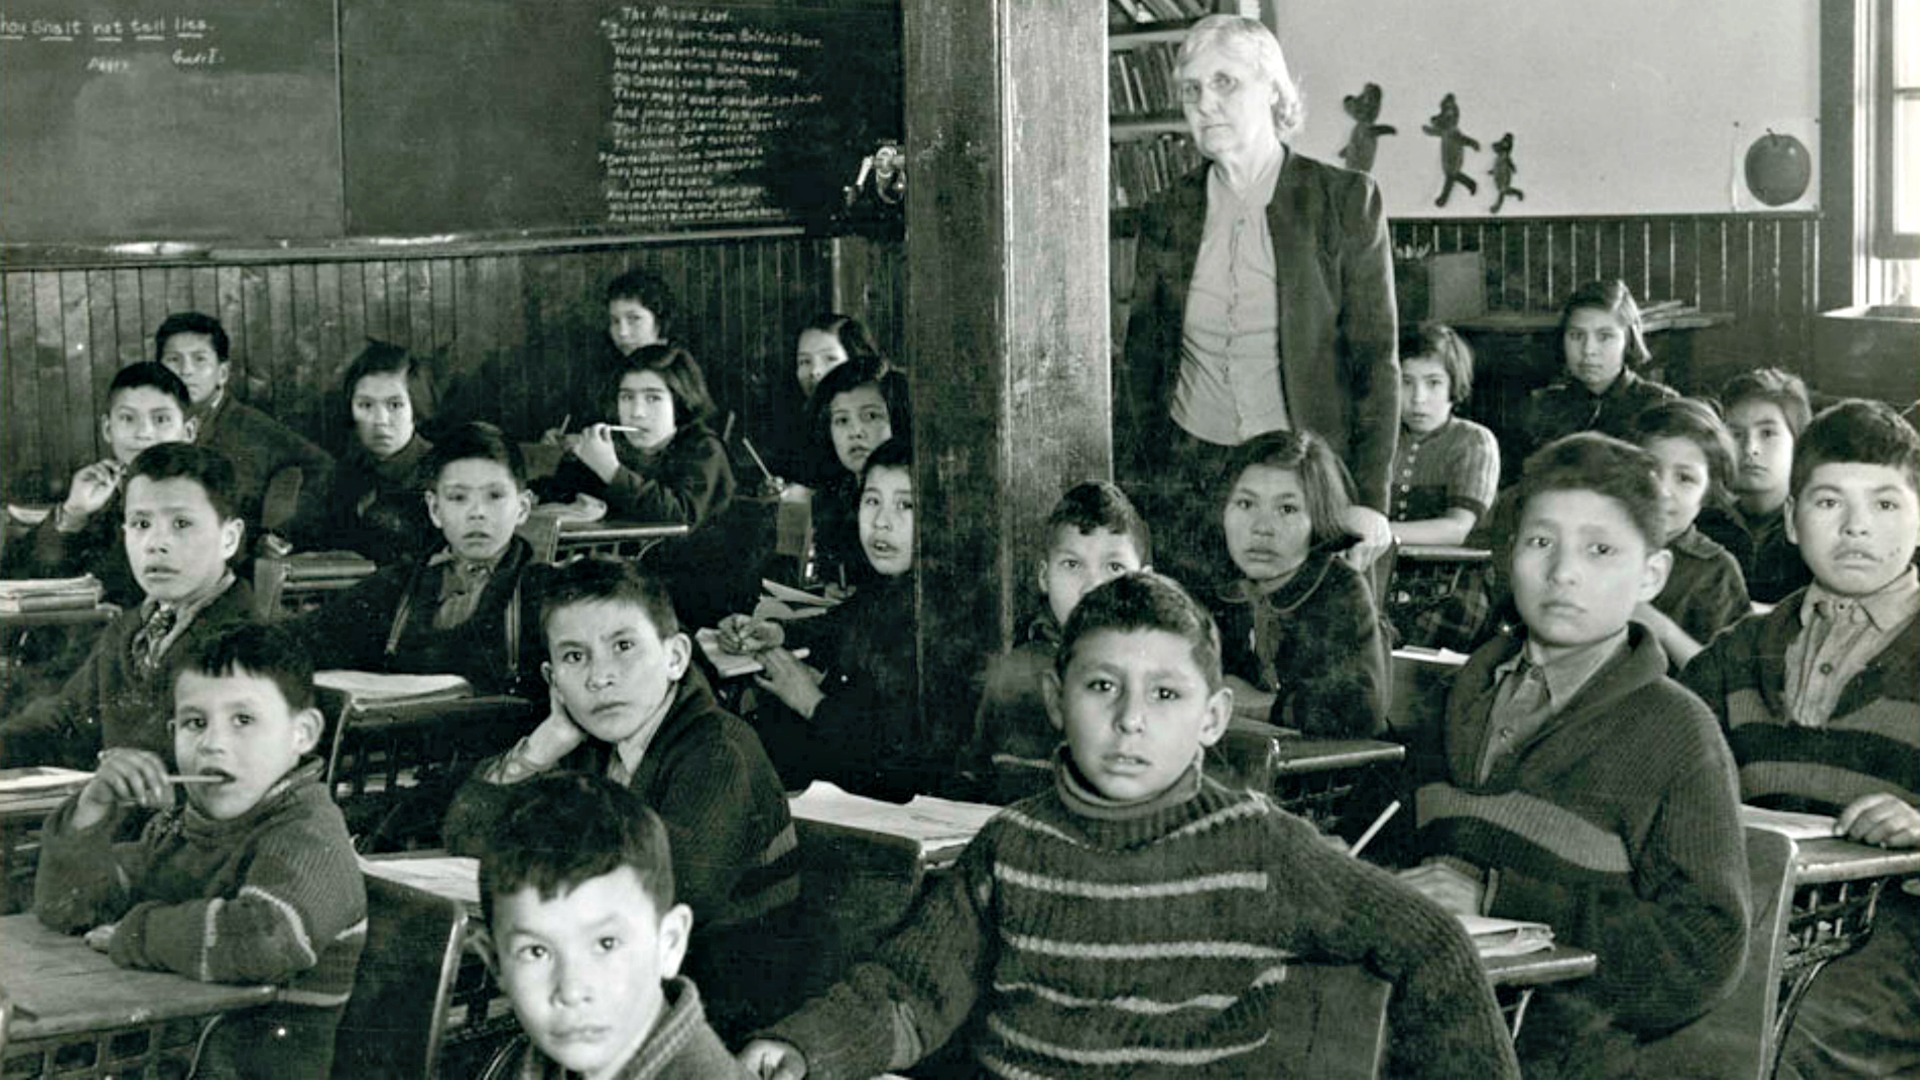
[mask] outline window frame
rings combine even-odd
[[[1895,203],[1898,183],[1903,179],[1910,189],[1920,185],[1920,146],[1910,147],[1905,164],[1913,173],[1903,176],[1895,133],[1896,103],[1906,100],[1920,105],[1920,83],[1904,86],[1897,83],[1899,71],[1895,54],[1897,10],[1903,0],[1883,0],[1875,5],[1874,91],[1870,98],[1873,109],[1871,163],[1874,178],[1872,256],[1879,259],[1906,260],[1920,258],[1920,231],[1901,232],[1896,228]],[[1909,36],[1920,40],[1920,3],[1907,0],[1915,26],[1909,28]],[[1920,201],[1920,191],[1910,197]],[[1920,70],[1920,61],[1911,65]]]

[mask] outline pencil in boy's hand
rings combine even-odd
[[[755,464],[769,483],[773,482],[775,478],[751,442],[750,438],[743,435],[741,443]]]
[[[1396,799],[1388,805],[1360,837],[1355,842],[1349,850],[1350,855],[1358,857],[1362,851],[1375,837],[1394,815],[1398,813],[1402,807],[1402,802]]]
[[[216,774],[168,774],[163,778],[166,783],[173,784],[195,785],[200,784],[216,784],[226,782],[228,777]]]
[[[634,426],[612,425],[606,425],[605,430],[611,433],[636,433],[640,431],[640,428]]]
[[[571,422],[571,412],[563,416],[563,420],[557,432],[563,437],[567,432]]]

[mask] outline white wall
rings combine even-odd
[[[1308,126],[1294,140],[1300,150],[1336,163],[1353,124],[1341,102],[1371,80],[1385,90],[1380,123],[1395,125],[1399,134],[1383,137],[1372,173],[1381,182],[1390,215],[1401,217],[1484,217],[1493,203],[1492,142],[1511,130],[1523,202],[1508,201],[1501,216],[1711,212],[1763,209],[1739,181],[1738,167],[1751,141],[1769,129],[1792,133],[1817,152],[1819,0],[1269,0],[1280,39],[1309,104]],[[1457,188],[1445,209],[1432,205],[1442,186],[1439,140],[1420,131],[1449,91],[1458,96],[1462,129],[1483,147],[1467,153],[1464,171],[1481,186],[1475,197]],[[1782,209],[1811,207],[1818,177],[1804,198]]]

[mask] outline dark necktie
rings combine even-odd
[[[178,622],[179,614],[177,608],[170,606],[157,606],[132,637],[130,650],[132,662],[139,673],[150,677],[157,668],[168,637]]]

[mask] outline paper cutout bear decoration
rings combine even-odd
[[[1434,205],[1445,207],[1456,184],[1466,189],[1469,194],[1477,194],[1477,183],[1463,172],[1465,149],[1481,150],[1481,143],[1459,130],[1460,111],[1454,94],[1448,93],[1443,97],[1438,113],[1423,126],[1423,132],[1441,139],[1441,160],[1445,183]]]
[[[1368,173],[1374,164],[1379,137],[1398,133],[1395,127],[1374,123],[1380,116],[1383,92],[1377,83],[1367,82],[1359,94],[1344,96],[1343,101],[1345,111],[1356,122],[1346,144],[1338,153],[1349,169]]]
[[[1490,173],[1496,186],[1497,198],[1491,208],[1492,213],[1499,213],[1507,197],[1524,201],[1524,192],[1511,184],[1518,169],[1512,158],[1514,135],[1509,131],[1493,144],[1492,149],[1496,157]]]

